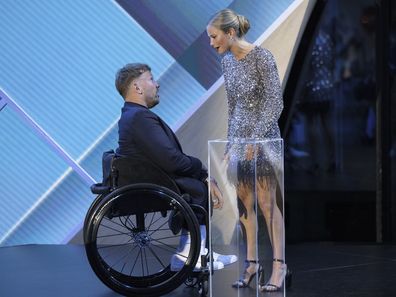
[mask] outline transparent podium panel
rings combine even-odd
[[[209,248],[214,261],[223,262],[225,268],[217,270],[211,269],[210,273],[209,290],[210,296],[267,296],[263,292],[275,290],[270,296],[286,296],[286,278],[287,270],[285,262],[284,199],[283,139],[256,140],[252,139],[240,139],[235,141],[221,140],[208,141],[208,162],[210,182],[209,189],[211,194],[209,234]],[[216,195],[219,190],[223,195]]]

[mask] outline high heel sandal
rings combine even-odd
[[[244,288],[248,287],[250,283],[257,273],[260,280],[262,278],[263,270],[262,266],[259,263],[259,261],[253,260],[245,260],[245,270],[241,278],[232,284],[232,287],[237,288]],[[255,266],[256,266],[255,270],[252,274],[248,272],[248,267],[249,269],[251,263],[256,264]],[[257,266],[258,263],[258,268]]]
[[[292,273],[287,267],[287,266],[282,259],[273,259],[274,262],[280,262],[281,264],[280,270],[281,268],[282,272],[282,274],[281,279],[282,277],[282,282],[280,286],[275,285],[270,283],[263,285],[260,284],[259,287],[260,291],[265,292],[276,292],[281,291],[282,287],[282,283],[285,282],[285,284],[286,288],[290,288],[292,283]]]

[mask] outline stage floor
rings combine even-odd
[[[287,297],[389,297],[396,296],[396,245],[315,243],[311,244],[297,244],[287,246],[287,262],[293,273],[293,281],[292,288],[286,292]],[[51,296],[64,297],[105,297],[120,296],[102,284],[92,271],[87,261],[83,245],[25,245],[24,246],[4,247],[0,248],[0,261],[2,268],[0,275],[0,296],[5,297],[34,296],[47,297]],[[197,289],[189,289],[183,285],[168,295],[177,297],[188,296],[199,296]],[[215,296],[221,297],[234,295],[236,291],[228,284],[224,284],[224,288],[219,292],[215,292]],[[260,296],[281,297],[282,293],[261,293]],[[254,296],[252,289],[244,289],[243,296]],[[221,273],[215,273],[215,281],[221,282]]]

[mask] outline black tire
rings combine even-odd
[[[208,295],[209,289],[209,281],[208,279],[204,279],[200,284],[199,291],[200,296],[202,297],[206,297]]]
[[[91,267],[102,282],[118,293],[129,296],[158,296],[170,292],[181,285],[192,272],[200,253],[200,241],[199,224],[194,213],[186,201],[174,192],[166,188],[151,184],[134,184],[119,188],[105,196],[100,196],[95,200],[86,217],[84,228],[84,237],[86,253]],[[191,233],[191,248],[184,264],[180,270],[175,272],[170,270],[171,255],[176,254],[176,249],[179,243],[180,233],[174,235],[168,226],[169,213],[173,210],[179,211],[183,216],[185,222],[184,227]]]
[[[196,277],[194,277],[190,275],[185,281],[184,283],[186,286],[191,288],[196,286],[198,283],[198,278]]]

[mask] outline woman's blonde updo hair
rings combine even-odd
[[[247,18],[234,12],[233,10],[229,9],[223,9],[214,15],[211,19],[208,24],[216,28],[221,30],[227,34],[232,27],[234,29],[238,38],[242,37],[247,33],[250,28],[250,24]]]

